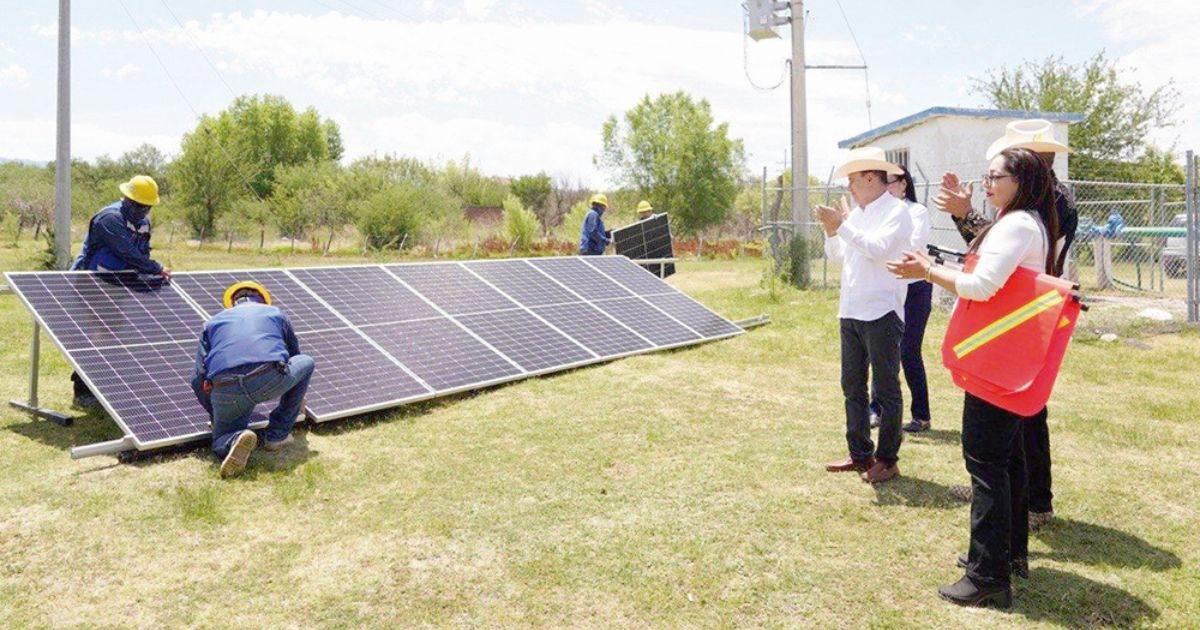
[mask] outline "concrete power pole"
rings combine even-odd
[[[70,0],[59,0],[58,48],[57,95],[57,126],[55,174],[55,190],[54,245],[56,264],[59,269],[65,269],[70,265],[71,235],[71,163],[70,140]]]
[[[804,32],[804,17],[803,0],[790,0],[792,49],[791,68],[791,104],[792,212],[792,222],[797,236],[805,234],[809,219],[807,141],[806,84],[806,70]]]

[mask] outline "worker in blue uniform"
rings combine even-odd
[[[611,233],[606,230],[602,217],[608,206],[607,196],[603,194],[594,194],[589,201],[590,209],[585,218],[581,231],[579,250],[580,255],[603,255],[605,250],[611,239]]]
[[[292,429],[304,403],[304,399],[315,364],[311,357],[300,352],[299,343],[289,320],[279,309],[271,305],[270,292],[260,284],[247,281],[233,284],[225,292],[223,301],[225,309],[207,322],[199,339],[192,386],[201,405],[209,412],[212,422],[212,451],[221,460],[220,473],[223,478],[241,474],[258,443],[258,436],[248,427],[251,414],[259,403],[279,398],[279,404],[269,415],[264,447],[268,451],[279,451],[293,442]]]
[[[119,185],[122,199],[99,210],[91,219],[81,252],[71,266],[71,270],[99,271],[135,271],[141,274],[159,276],[169,279],[170,270],[150,257],[151,226],[148,215],[152,207],[160,202],[157,183],[150,176],[138,175]],[[73,385],[75,406],[82,408],[97,407],[97,400],[77,372],[70,375]]]

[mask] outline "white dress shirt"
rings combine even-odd
[[[911,251],[926,253],[932,229],[932,222],[928,209],[922,204],[901,199],[902,203],[907,204],[913,227],[909,247]],[[923,279],[908,279],[902,281],[907,284],[923,281]]]
[[[889,272],[885,266],[886,262],[900,259],[903,252],[910,247],[913,229],[912,219],[907,203],[886,192],[864,208],[855,206],[834,236],[825,238],[825,251],[828,258],[842,262],[839,318],[866,321],[874,321],[893,311],[903,320],[903,306],[907,291],[906,284]]]
[[[1040,272],[1046,272],[1047,238],[1039,217],[1028,211],[1012,211],[1004,214],[987,233],[977,252],[979,257],[973,272],[960,274],[955,281],[956,291],[960,298],[985,302],[1001,289],[1018,266]]]

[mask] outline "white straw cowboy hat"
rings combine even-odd
[[[903,171],[899,166],[886,160],[884,150],[876,147],[863,147],[851,150],[846,160],[833,174],[833,179],[839,179],[847,176],[852,173],[867,171],[883,171],[895,175],[901,175]]]
[[[1055,139],[1052,123],[1042,119],[1011,121],[1006,127],[1004,136],[998,139],[990,145],[987,151],[986,158],[990,160],[1003,151],[1009,148],[1024,148],[1041,153],[1049,153],[1072,152],[1069,147]]]

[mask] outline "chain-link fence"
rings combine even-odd
[[[1189,301],[1189,309],[1200,309],[1199,251],[1200,218],[1189,220],[1189,212],[1200,214],[1196,197],[1197,166],[1189,151],[1187,184],[1160,184],[1129,182],[1065,181],[1080,216],[1074,241],[1068,256],[1067,275],[1079,282],[1084,291],[1092,294],[1143,295]],[[761,229],[780,267],[785,263],[787,246],[793,232],[791,217],[791,191],[780,178],[761,186],[763,212]],[[918,201],[929,207],[933,226],[930,242],[944,248],[962,250],[967,246],[949,215],[935,207],[941,181],[916,181],[915,190]],[[822,229],[815,219],[804,225],[813,287],[836,287],[839,282],[839,264],[824,257]],[[849,192],[844,186],[827,185],[808,188],[809,205],[832,204]],[[974,186],[972,206],[990,216],[995,210],[986,206],[981,184],[976,180],[962,182]]]

